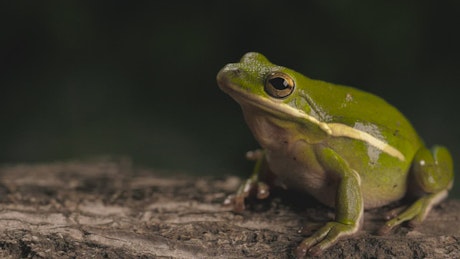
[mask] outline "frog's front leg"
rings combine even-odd
[[[360,177],[357,172],[352,169],[345,160],[340,157],[336,152],[328,148],[324,148],[319,152],[318,157],[319,162],[323,165],[328,172],[336,173],[340,179],[338,185],[335,201],[335,206],[336,212],[334,221],[329,222],[323,227],[317,231],[311,236],[302,241],[298,247],[296,253],[299,258],[304,256],[308,253],[314,255],[320,254],[322,251],[331,246],[341,237],[351,235],[359,230],[363,216],[363,199],[360,184]]]
[[[266,165],[265,156],[265,152],[262,150],[256,150],[247,152],[246,157],[248,160],[252,160],[256,161],[253,171],[250,177],[243,182],[235,194],[228,196],[226,200],[224,201],[224,205],[231,206],[235,212],[242,212],[245,208],[245,199],[249,196],[252,191],[256,191],[256,195],[258,199],[266,199],[269,195],[269,187],[266,183],[261,181],[261,175],[264,169],[264,165]]]
[[[451,156],[448,150],[444,147],[435,146],[431,151],[424,147],[417,152],[412,165],[410,181],[414,181],[417,186],[424,194],[402,213],[386,223],[380,230],[380,234],[386,234],[394,227],[406,221],[410,221],[411,225],[416,225],[422,222],[433,206],[435,205],[447,197],[449,189],[452,187],[453,181],[453,164]]]

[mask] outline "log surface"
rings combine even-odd
[[[270,199],[252,202],[247,211],[237,215],[221,205],[226,196],[235,191],[241,181],[238,177],[209,177],[187,176],[134,168],[127,159],[116,160],[104,160],[88,162],[61,162],[46,164],[4,166],[0,168],[0,258],[9,258],[216,258],[293,258],[293,250],[304,237],[297,231],[303,226],[324,222],[333,217],[331,210],[311,200],[308,196],[275,190]],[[319,258],[460,258],[460,200],[448,200],[435,207],[423,224],[413,229],[402,227],[387,236],[376,236],[376,231],[384,222],[384,214],[390,208],[384,208],[366,212],[364,226],[360,232],[351,238],[341,240],[334,246],[322,254]]]

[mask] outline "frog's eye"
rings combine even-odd
[[[274,73],[269,74],[265,82],[265,85],[264,90],[271,96],[275,98],[283,98],[288,96],[293,92],[295,85],[294,81],[291,77],[286,74],[278,72],[274,72]]]

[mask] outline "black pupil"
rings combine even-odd
[[[288,82],[284,79],[280,77],[277,77],[269,80],[270,84],[271,84],[278,90],[283,90],[289,88]]]

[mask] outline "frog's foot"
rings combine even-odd
[[[410,225],[414,226],[422,222],[432,207],[447,197],[448,193],[452,186],[453,180],[453,165],[451,156],[449,152],[445,147],[435,146],[431,151],[425,148],[421,148],[415,155],[412,166],[412,173],[414,182],[417,183],[417,187],[426,194],[413,203],[409,208],[404,211],[398,216],[388,221],[379,231],[380,234],[386,234],[392,230],[395,227],[406,221],[410,221]]]
[[[434,194],[427,195],[421,198],[416,201],[408,208],[400,214],[392,219],[386,222],[386,224],[379,230],[379,234],[383,235],[387,234],[395,227],[403,223],[404,222],[409,221],[409,226],[413,227],[421,223],[429,212],[433,206],[437,204],[447,197],[448,192],[449,191],[445,190]]]
[[[245,199],[250,196],[251,193],[255,192],[258,199],[266,199],[269,195],[269,187],[266,183],[262,182],[254,182],[254,180],[250,178],[245,181],[239,188],[236,194],[229,195],[224,202],[224,206],[228,206],[232,207],[234,212],[241,212],[245,210]]]
[[[297,258],[303,258],[307,254],[315,256],[319,255],[323,251],[331,246],[341,237],[348,236],[353,234],[357,232],[359,228],[359,224],[354,224],[350,225],[333,221],[335,222],[330,222],[317,231],[311,236],[303,240],[296,250],[296,254]]]
[[[231,206],[235,212],[242,212],[245,208],[245,199],[251,195],[255,193],[258,199],[266,199],[269,195],[269,186],[264,182],[260,180],[260,176],[264,162],[265,156],[264,151],[259,149],[260,150],[251,151],[247,152],[246,157],[248,160],[252,160],[256,161],[251,177],[245,181],[243,183],[239,188],[236,193],[236,194],[228,196],[224,202],[224,206]]]

